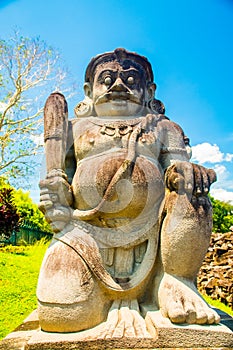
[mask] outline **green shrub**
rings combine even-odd
[[[212,197],[210,197],[212,203],[213,209],[213,231],[216,232],[223,233],[228,232],[230,231],[230,227],[233,226],[233,206],[229,203],[223,202]]]
[[[20,217],[13,199],[13,188],[0,188],[0,234],[3,239],[9,239],[13,231],[18,231],[20,226]]]

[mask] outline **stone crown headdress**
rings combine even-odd
[[[147,58],[136,53],[127,51],[123,48],[118,48],[111,52],[107,52],[93,57],[87,67],[85,75],[85,81],[91,83],[92,85],[95,71],[97,67],[98,66],[104,63],[115,61],[117,61],[122,64],[124,63],[124,64],[131,61],[140,66],[143,67],[144,70],[146,74],[146,78],[148,82],[153,82],[154,77],[151,65]]]

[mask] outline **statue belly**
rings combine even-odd
[[[121,217],[133,219],[143,212],[151,212],[155,206],[157,211],[162,199],[164,195],[164,182],[160,171],[155,160],[150,160],[142,156],[138,156],[135,163],[130,164],[128,168],[123,171],[121,166],[125,159],[125,153],[121,152],[115,152],[96,156],[85,159],[78,163],[76,172],[72,184],[75,200],[75,208],[82,210],[86,210],[94,208],[99,205],[105,193],[109,186],[111,187],[110,193],[106,201],[101,208],[101,213],[102,217],[114,218]],[[111,182],[114,177],[119,176],[114,186],[111,186]]]

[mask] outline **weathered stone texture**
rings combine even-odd
[[[201,293],[211,296],[212,299],[219,300],[233,309],[233,232],[228,232],[226,233],[212,233],[210,244],[209,248],[202,266],[198,275],[198,287]]]

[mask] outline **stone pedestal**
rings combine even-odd
[[[228,350],[233,349],[233,333],[231,329],[227,327],[228,323],[232,328],[232,318],[227,314],[220,312],[222,322],[226,324],[201,326],[197,325],[174,325],[168,319],[164,319],[159,312],[155,313],[148,312],[146,319],[151,338],[122,338],[102,339],[98,336],[101,332],[102,324],[90,330],[74,333],[51,333],[40,331],[36,310],[25,320],[23,324],[1,341],[0,346],[0,350],[69,350],[73,349],[77,350],[94,349],[92,350],[113,349],[134,349],[138,350],[147,349],[201,349]]]

